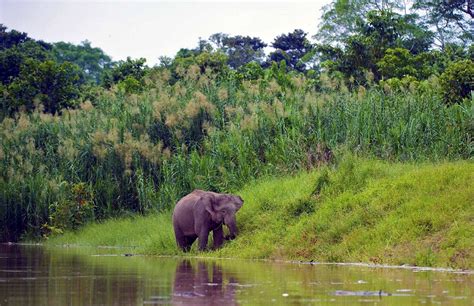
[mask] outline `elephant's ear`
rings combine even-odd
[[[233,204],[234,204],[236,211],[237,211],[242,207],[244,202],[242,198],[239,196],[233,196],[234,200]]]
[[[208,194],[201,196],[200,202],[201,201],[202,201],[204,205],[206,211],[210,214],[213,221],[217,223],[219,223],[223,222],[223,216],[220,212],[215,209],[215,198],[213,195]]]

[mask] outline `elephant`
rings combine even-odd
[[[238,279],[234,278],[233,274],[225,274],[222,266],[216,262],[183,260],[177,265],[174,280],[171,298],[171,305],[238,305],[236,298],[236,290],[239,288],[233,284],[239,283]]]
[[[213,245],[214,249],[221,247],[225,239],[231,240],[235,238],[238,233],[235,216],[236,212],[241,208],[244,202],[240,196],[231,194],[224,194],[200,190],[194,190],[194,191],[180,199],[175,206],[172,217],[174,230],[177,244],[184,252],[187,252],[196,239],[199,238],[199,250],[204,252],[208,243],[208,236],[211,231],[213,232]],[[230,235],[224,238],[222,225],[225,224],[229,229]]]

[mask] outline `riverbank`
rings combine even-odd
[[[329,167],[288,177],[260,179],[237,192],[246,201],[238,215],[240,236],[220,250],[199,255],[215,257],[262,258],[314,261],[321,262],[363,262],[381,264],[429,266],[474,269],[474,185],[474,162],[465,161],[424,164],[391,163],[347,156],[335,167]],[[137,253],[155,255],[169,255],[180,254],[175,244],[171,221],[171,212],[165,212],[144,217],[110,220],[100,224],[90,224],[75,232],[70,232],[49,239],[47,244],[69,244],[95,246],[125,246]]]

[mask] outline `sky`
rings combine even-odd
[[[99,47],[114,60],[124,60],[128,56],[134,58],[145,57],[148,65],[157,65],[159,56],[174,56],[180,48],[196,48],[199,37],[206,39],[212,34],[220,32],[235,35],[245,35],[259,37],[269,45],[276,36],[301,28],[308,33],[308,39],[316,33],[322,6],[330,2],[330,0],[316,1],[271,1],[267,0],[253,1],[249,0],[239,1],[224,0],[211,2],[202,0],[186,1],[131,1],[118,1],[104,0],[100,1],[82,0],[0,0],[0,22],[10,29],[26,32],[30,37],[48,42],[64,41],[78,44],[86,39],[91,41],[93,47]]]

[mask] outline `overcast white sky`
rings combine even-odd
[[[196,47],[199,37],[207,38],[214,33],[221,32],[233,35],[246,35],[259,37],[270,44],[276,36],[299,28],[309,33],[309,37],[315,34],[322,6],[331,0],[315,1],[234,1],[224,0],[211,2],[199,0],[189,1],[92,1],[64,0],[60,1],[34,0],[0,0],[0,22],[9,28],[25,32],[31,37],[49,42],[65,41],[77,44],[87,39],[95,46],[100,47],[115,60],[125,59],[128,55],[134,58],[145,57],[149,65],[157,64],[160,55],[174,56],[181,47],[190,48]]]

